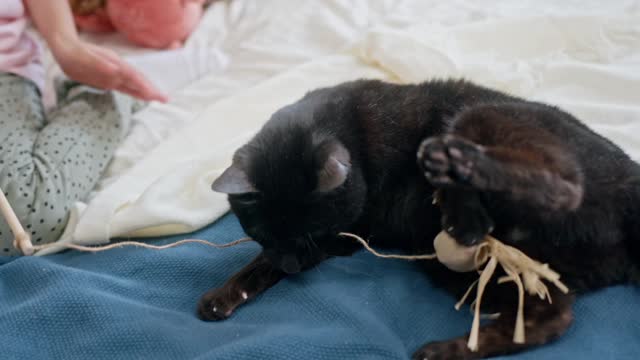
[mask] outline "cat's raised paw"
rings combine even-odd
[[[469,204],[463,204],[460,208],[467,211],[453,212],[449,214],[444,214],[442,218],[442,228],[461,245],[467,246],[471,246],[475,245],[479,242],[487,235],[493,231],[494,225],[493,221],[489,216],[485,209],[481,207],[475,207],[472,205],[464,206]]]
[[[229,317],[233,312],[235,308],[243,302],[239,299],[246,300],[246,297],[231,294],[224,288],[219,288],[217,289],[211,290],[203,295],[198,304],[198,315],[202,320],[215,321],[223,320]]]
[[[467,348],[466,342],[458,340],[451,341],[432,342],[425,345],[415,352],[412,357],[412,360],[461,360],[474,359],[479,358]]]
[[[471,177],[475,166],[479,158],[483,153],[482,147],[478,145],[454,135],[445,135],[438,137],[432,137],[427,139],[422,142],[418,150],[417,156],[419,165],[423,171],[426,178],[435,186],[442,186],[458,184],[465,184],[469,183]]]

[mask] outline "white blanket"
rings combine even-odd
[[[391,81],[415,82],[434,77],[462,77],[518,95],[558,105],[576,115],[597,131],[614,140],[636,159],[640,157],[640,1],[493,1],[362,0],[358,1],[235,0],[214,4],[186,46],[215,52],[216,63],[211,74],[174,93],[171,104],[154,104],[136,116],[137,125],[116,155],[105,182],[87,204],[78,204],[61,243],[98,244],[119,236],[149,236],[190,232],[209,224],[228,210],[225,197],[210,191],[210,183],[229,164],[233,151],[258,130],[274,110],[301,97],[308,90],[358,78],[379,78]]]

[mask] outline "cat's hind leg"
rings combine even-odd
[[[430,138],[423,141],[418,150],[418,162],[428,180],[438,188],[463,188],[486,192],[500,193],[524,205],[530,205],[540,209],[556,211],[573,211],[581,204],[583,193],[583,177],[579,166],[559,137],[546,130],[531,118],[532,114],[514,111],[508,107],[504,109],[499,106],[484,106],[467,110],[455,119],[449,132],[444,135]],[[553,111],[548,111],[538,116],[554,116]]]
[[[553,304],[535,297],[527,297],[524,310],[525,322],[525,342],[521,344],[513,343],[513,336],[515,316],[511,305],[507,306],[499,318],[488,324],[479,328],[478,351],[474,352],[467,347],[468,335],[448,340],[427,343],[414,353],[413,360],[442,360],[449,359],[454,360],[477,359],[516,353],[531,347],[543,345],[562,336],[571,324],[573,319],[572,306],[574,299],[574,295],[566,295],[555,289],[550,289],[553,297]]]

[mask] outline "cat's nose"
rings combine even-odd
[[[291,254],[290,254],[282,256],[280,262],[280,266],[283,271],[288,274],[294,274],[300,272],[301,268],[300,264],[296,256]]]

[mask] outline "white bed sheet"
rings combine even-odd
[[[434,77],[463,77],[519,95],[556,104],[575,114],[599,132],[613,139],[634,157],[640,158],[640,1],[514,1],[344,0],[307,1],[291,0],[235,0],[214,3],[186,46],[194,54],[191,60],[196,68],[203,53],[211,58],[209,74],[174,92],[170,104],[155,104],[135,115],[136,123],[131,134],[119,149],[103,183],[87,204],[78,204],[61,243],[98,244],[118,236],[147,236],[182,233],[197,229],[213,221],[228,210],[225,197],[210,191],[210,182],[229,164],[232,152],[258,129],[275,109],[300,97],[308,90],[362,77],[380,78],[392,81],[414,82]],[[129,55],[136,51],[109,37],[95,39]],[[40,254],[59,250],[56,246]]]

